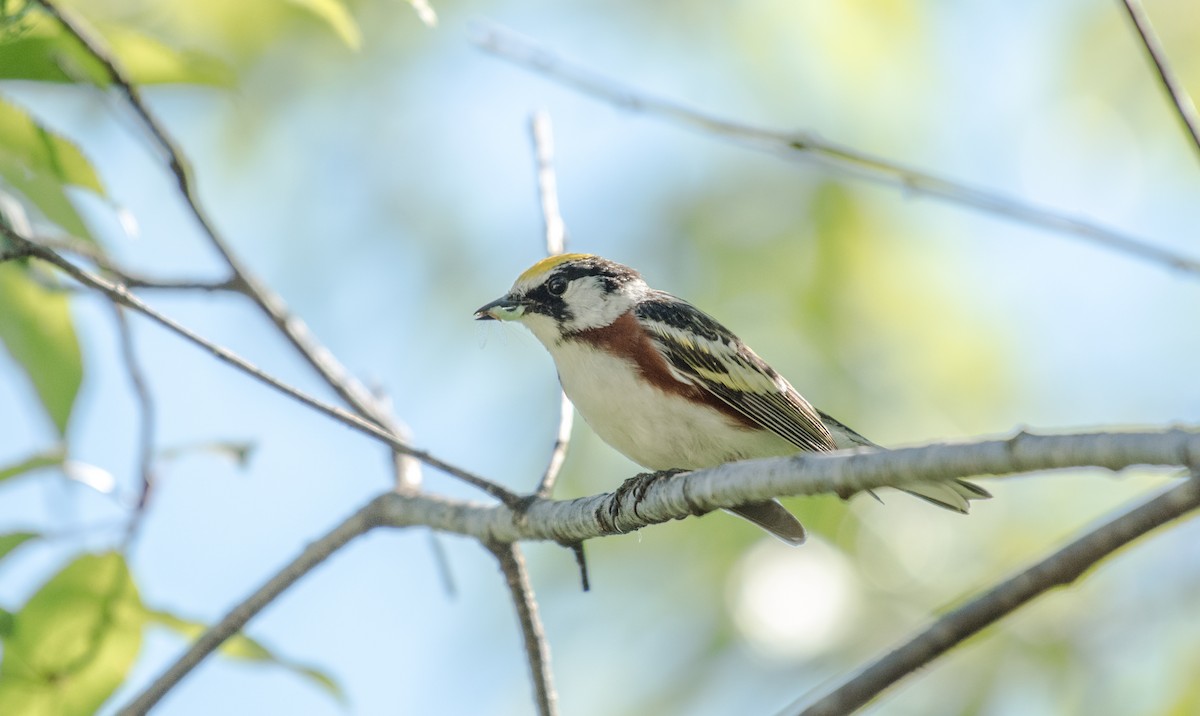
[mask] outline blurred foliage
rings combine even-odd
[[[7,37],[0,45],[0,79],[69,83],[88,83],[103,87],[108,84],[108,73],[98,60],[54,21],[37,12],[26,12],[7,27]],[[132,80],[138,84],[183,83],[205,85],[227,86],[235,79],[232,70],[222,61],[210,55],[192,50],[178,50],[134,28],[120,25],[106,25],[103,32],[106,44]]]
[[[60,448],[36,454],[14,464],[0,467],[0,482],[31,472],[41,469],[60,466],[65,458],[65,452]]]
[[[68,196],[68,186],[81,187],[103,196],[104,190],[92,166],[72,143],[38,123],[26,111],[0,99],[0,180],[18,191],[42,211],[46,217],[72,235],[82,239],[91,239],[91,234]]]
[[[83,377],[83,362],[70,315],[68,300],[65,294],[50,290],[38,284],[21,265],[10,263],[0,264],[0,314],[0,340],[24,371],[33,385],[43,407],[60,435],[64,436]]]
[[[5,655],[0,665],[0,713],[28,716],[84,716],[95,712],[126,678],[140,648],[143,630],[149,626],[163,626],[192,641],[204,631],[206,625],[159,610],[144,608],[124,558],[114,551],[102,554],[81,556],[53,576],[16,613],[8,613],[1,631]],[[341,702],[345,699],[339,686],[326,672],[281,658],[254,640],[238,634],[220,648],[222,656],[242,661],[275,665],[305,679]],[[35,533],[0,534],[0,560],[21,544],[38,537]]]
[[[141,649],[142,633],[149,626],[162,626],[193,640],[206,626],[162,611],[144,609],[124,556],[115,552],[79,556],[51,578],[17,611],[0,610],[0,634],[4,645],[0,671],[0,713],[57,716],[93,714],[126,679]],[[11,101],[0,97],[0,196],[5,224],[20,234],[31,230],[27,209],[36,208],[38,229],[48,222],[51,233],[94,242],[94,234],[77,207],[79,189],[105,199],[106,190],[91,163],[75,144]],[[69,294],[30,272],[27,261],[0,262],[0,341],[28,378],[59,439],[67,446],[68,426],[83,379],[83,358],[71,317]],[[140,8],[121,2],[90,4],[87,19],[96,23],[104,44],[136,84],[182,83],[230,88],[237,73],[228,61],[208,52],[171,44],[150,34],[173,38],[168,18],[178,19],[187,4],[148,3]],[[0,1],[0,79],[108,88],[108,74],[99,61],[34,3]],[[224,35],[233,36],[235,27],[245,32],[231,54],[242,59],[278,38],[277,24],[299,12],[322,21],[352,49],[360,44],[360,33],[353,18],[339,0],[283,0],[253,6],[263,13],[261,25],[246,24],[246,3],[202,4]],[[237,636],[220,650],[230,659],[278,665],[317,686],[341,702],[345,698],[339,686],[326,672],[281,658],[249,637]],[[69,448],[58,447],[0,467],[0,482],[47,468],[62,468]],[[42,535],[31,530],[0,534],[0,560]],[[237,452],[244,461],[247,448]]]
[[[81,556],[52,578],[12,617],[12,627],[3,640],[4,658],[0,665],[0,712],[33,716],[81,716],[94,713],[122,682],[137,655],[141,641],[140,600],[123,557],[115,553]]]
[[[326,672],[311,666],[300,664],[279,656],[256,640],[239,633],[225,641],[217,651],[224,657],[238,661],[276,666],[284,669],[314,685],[343,705],[346,705],[346,697],[340,685]],[[197,621],[186,619],[164,611],[147,609],[144,614],[148,624],[160,626],[168,629],[190,642],[200,637],[207,628],[207,625]]]

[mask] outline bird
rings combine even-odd
[[[512,321],[524,325],[552,356],[563,390],[593,431],[605,442],[636,464],[655,471],[703,469],[742,459],[772,457],[877,445],[837,420],[812,406],[788,381],[717,320],[686,301],[664,291],[651,288],[637,270],[593,254],[568,253],[545,257],[520,274],[507,294],[480,307],[473,316],[478,320]],[[795,545],[805,542],[806,532],[800,521],[776,500],[737,505],[729,509],[787,543]],[[939,506],[966,514],[970,500],[990,498],[988,491],[964,479],[913,484],[901,489]]]

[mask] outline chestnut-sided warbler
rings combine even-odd
[[[740,459],[790,455],[802,451],[825,451],[875,444],[811,405],[789,383],[721,323],[672,294],[650,288],[637,271],[595,255],[563,254],[541,260],[521,274],[506,295],[477,309],[474,318],[522,322],[546,348],[554,360],[563,389],[593,430],[606,442],[635,463],[654,470],[705,468]],[[803,526],[775,500],[736,506],[730,509],[788,543],[799,544],[806,538]],[[967,481],[953,481],[912,484],[904,490],[945,508],[965,513],[970,499],[991,497],[985,490]]]

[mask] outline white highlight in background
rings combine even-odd
[[[833,648],[846,635],[860,608],[862,586],[849,562],[841,552],[816,536],[810,535],[808,542],[799,547],[791,547],[775,540],[763,540],[746,554],[732,572],[728,595],[735,624],[746,641],[770,656],[792,659],[809,657]]]

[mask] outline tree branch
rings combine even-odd
[[[1071,584],[1103,559],[1142,536],[1200,507],[1200,478],[1194,477],[1183,484],[1083,535],[1055,553],[995,586],[991,590],[938,619],[925,630],[900,647],[875,662],[811,705],[796,712],[802,716],[838,716],[851,713],[876,697],[900,680],[928,664],[968,638],[1051,589]]]
[[[81,20],[59,7],[56,0],[35,0],[97,60],[161,149],[181,195],[205,236],[231,271],[234,284],[264,313],[304,359],[347,405],[361,417],[394,435],[404,435],[405,429],[375,398],[313,335],[304,322],[289,309],[284,300],[244,265],[218,231],[202,206],[180,147],[143,100],[138,89],[104,45]],[[398,486],[420,473],[406,472],[399,451],[394,457],[395,480]]]
[[[1200,115],[1183,85],[1169,68],[1165,51],[1155,32],[1150,21],[1138,0],[1122,0],[1129,17],[1138,33],[1149,57],[1156,69],[1159,78],[1171,99],[1177,114],[1190,136],[1195,149],[1200,152]]]
[[[123,307],[115,302],[111,304],[117,326],[122,360],[125,364],[131,387],[140,412],[138,456],[138,469],[140,480],[140,487],[134,516],[130,524],[129,535],[134,533],[148,502],[154,483],[154,458],[156,427],[156,411],[146,376],[136,351],[131,327]]]
[[[376,424],[316,398],[271,376],[228,349],[213,343],[152,308],[119,283],[113,283],[76,266],[57,253],[21,236],[0,223],[0,235],[5,236],[18,248],[24,247],[33,256],[56,266],[80,283],[103,294],[116,303],[134,310],[205,350],[218,359],[237,368],[248,375],[278,391],[342,423],[382,441],[398,452],[408,455],[461,480],[508,504],[518,504],[522,499],[500,485],[443,461],[424,451],[411,447],[397,436]]]
[[[1024,202],[994,192],[909,167],[801,132],[779,132],[747,125],[710,115],[629,88],[584,68],[563,61],[541,45],[497,26],[481,25],[474,41],[481,49],[585,94],[627,110],[674,122],[712,136],[790,160],[812,161],[843,175],[895,187],[906,193],[931,197],[1079,239],[1199,277],[1200,262],[1097,223]]]
[[[557,701],[550,664],[549,648],[538,612],[538,607],[529,578],[523,555],[516,544],[493,544],[488,547],[496,558],[505,577],[521,628],[528,662],[530,667],[539,716],[555,716],[558,712]]]
[[[1118,471],[1140,465],[1190,468],[1200,464],[1200,433],[1171,428],[1161,431],[1039,435],[1022,432],[1011,438],[936,444],[887,450],[866,448],[743,461],[665,478],[654,475],[635,488],[570,500],[537,500],[516,510],[504,505],[489,506],[426,495],[411,497],[395,496],[383,503],[384,523],[395,527],[422,526],[476,538],[484,543],[536,540],[570,544],[601,536],[627,533],[652,525],[741,504],[779,497],[833,494],[848,496],[870,489],[901,487],[916,482],[988,475],[996,476],[1088,466]]]
[[[196,640],[183,655],[119,712],[123,716],[139,716],[146,713],[203,660],[225,641],[238,633],[250,620],[294,583],[352,540],[378,525],[381,506],[387,493],[371,501],[327,534],[311,544],[297,557]]]
[[[538,111],[531,117],[530,130],[534,150],[538,192],[544,225],[546,250],[548,257],[565,252],[566,229],[559,208],[556,176],[553,164],[554,150],[551,119],[546,111]],[[538,497],[547,498],[551,495],[566,457],[573,425],[574,411],[572,403],[565,393],[560,390],[560,407],[558,428],[547,466],[535,492]]]

